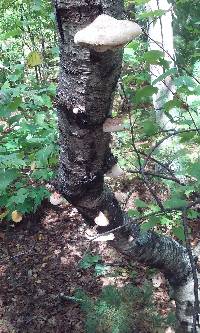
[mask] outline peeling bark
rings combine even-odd
[[[109,227],[98,227],[100,232],[125,224],[124,228],[116,235],[116,239],[112,244],[119,250],[134,260],[144,262],[150,266],[162,269],[169,280],[176,294],[177,309],[180,313],[179,317],[182,322],[182,309],[179,305],[180,299],[186,305],[188,297],[186,289],[191,278],[191,268],[185,248],[180,245],[172,239],[149,232],[145,234],[141,234],[137,225],[128,225],[130,221],[122,211],[114,195],[104,184],[104,174],[116,164],[116,159],[112,154],[109,146],[111,139],[110,133],[103,132],[103,123],[111,112],[114,93],[121,70],[122,56],[122,50],[110,51],[100,53],[75,45],[74,36],[76,32],[92,22],[97,16],[103,13],[111,15],[116,18],[123,18],[123,0],[89,0],[54,0],[60,38],[60,54],[61,58],[59,82],[57,96],[58,122],[60,134],[60,164],[58,174],[58,188],[61,194],[78,209],[87,222],[94,225],[94,220],[100,212],[104,213],[110,222]],[[188,323],[191,323],[191,316],[187,316]],[[134,238],[132,242],[128,241],[130,235]],[[193,293],[191,301],[195,301]],[[184,296],[183,288],[187,295]],[[187,332],[191,332],[188,327]]]

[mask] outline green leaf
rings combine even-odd
[[[145,52],[143,56],[144,61],[145,61],[150,64],[157,64],[159,59],[164,57],[164,52],[162,52],[158,50],[152,50]]]
[[[39,163],[40,162],[43,166],[44,165],[48,164],[48,159],[53,152],[54,152],[54,148],[52,144],[50,144],[50,145],[43,148],[39,150],[36,154],[36,161],[37,159]]]
[[[139,208],[147,208],[148,206],[148,204],[142,200],[138,199],[135,199],[134,201],[135,205]]]
[[[7,168],[11,168],[13,167],[18,168],[26,165],[25,161],[21,158],[20,159],[19,154],[15,153],[7,155],[0,155],[0,165],[3,169],[3,167]]]
[[[32,10],[37,12],[41,10],[42,6],[41,8],[42,3],[41,0],[33,0],[32,9]]]
[[[157,121],[149,120],[145,120],[143,123],[143,129],[145,134],[149,136],[153,135],[154,134],[158,131],[159,128],[157,123],[155,122]]]
[[[37,169],[32,172],[31,178],[35,180],[43,180],[47,181],[51,179],[53,176],[53,171],[49,171],[51,170],[44,168],[46,169],[41,169],[37,170]]]
[[[187,206],[188,204],[189,203],[185,200],[177,197],[173,197],[169,199],[164,202],[164,207],[168,209],[174,209],[183,208]]]
[[[174,227],[172,229],[173,234],[180,240],[183,241],[185,241],[185,238],[184,229],[182,225]]]
[[[181,108],[182,104],[182,103],[183,102],[178,99],[174,98],[174,99],[169,101],[164,104],[164,108],[166,112],[167,112],[174,108]]]
[[[128,216],[133,218],[137,218],[141,216],[140,212],[137,210],[129,209],[128,212]]]
[[[147,222],[141,224],[141,229],[144,233],[145,232],[153,228],[158,224],[160,223],[160,218],[155,216],[153,216],[149,218]]]
[[[17,110],[20,105],[22,101],[22,98],[20,97],[15,97],[11,102],[6,105],[6,104],[3,105],[0,110],[0,117],[4,118],[8,118],[12,112],[18,111]]]
[[[200,180],[200,162],[193,162],[195,163],[190,164],[187,169],[188,174],[193,177],[195,177],[199,182]]]
[[[30,197],[33,198],[34,204],[33,210],[36,211],[37,207],[41,204],[44,199],[49,197],[50,195],[50,194],[46,188],[42,186],[41,187],[33,188],[32,189],[29,194]]]
[[[86,254],[82,260],[81,261],[79,265],[82,269],[86,269],[91,267],[95,264],[99,262],[101,260],[101,256],[97,255]]]
[[[95,265],[95,272],[97,276],[103,276],[105,275],[110,271],[111,267],[109,266],[107,266],[99,263]]]
[[[137,5],[142,5],[147,3],[151,0],[134,0],[134,3]]]
[[[189,209],[187,212],[187,217],[190,219],[195,219],[199,217],[200,213],[197,211],[193,209]]]
[[[135,100],[136,103],[138,103],[142,101],[147,97],[151,97],[152,95],[157,93],[158,92],[158,88],[154,87],[151,85],[149,85],[137,90],[135,96],[134,100]]]
[[[15,169],[9,169],[11,170],[7,169],[9,170],[0,170],[0,191],[5,191],[9,184],[10,185],[19,175],[18,171]]]
[[[180,143],[184,143],[188,142],[194,138],[197,134],[195,131],[190,131],[192,132],[184,133],[180,133]]]
[[[140,20],[152,18],[156,18],[160,17],[166,13],[166,10],[159,9],[157,10],[152,11],[146,12],[148,11],[144,12],[143,12],[137,15],[138,19]]]
[[[167,70],[163,73],[163,74],[156,78],[152,83],[154,85],[159,82],[163,80],[169,76],[170,76],[177,73],[177,69],[175,68],[171,68]]]
[[[160,224],[163,225],[170,226],[172,223],[172,219],[169,218],[165,216],[161,216],[160,219]]]
[[[13,203],[17,205],[19,204],[23,204],[25,200],[29,195],[29,190],[24,188],[22,188],[15,192],[15,195],[12,196],[8,201],[8,205],[7,205],[8,207],[13,204]]]
[[[176,87],[179,88],[183,86],[189,87],[193,88],[196,87],[196,83],[195,82],[191,77],[187,76],[180,76],[176,78],[175,78],[173,82]]]

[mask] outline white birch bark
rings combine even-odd
[[[162,51],[161,46],[165,51],[165,60],[170,61],[170,67],[173,68],[174,67],[174,63],[170,57],[169,54],[175,59],[174,47],[173,42],[173,38],[172,17],[170,9],[170,4],[165,0],[160,1],[158,0],[151,0],[148,4],[148,10],[154,11],[159,9],[166,10],[166,14],[159,18],[155,21],[149,25],[149,35],[151,39],[149,41],[149,50],[157,50]],[[153,102],[156,113],[157,120],[161,126],[165,129],[173,128],[173,124],[171,123],[169,119],[164,113],[162,109],[165,102],[173,98],[173,94],[170,90],[174,91],[171,85],[171,80],[168,76],[163,82],[159,82],[155,85],[158,89],[158,93],[153,96]],[[150,65],[151,78],[152,82],[161,75],[163,74],[163,67],[156,65]],[[152,41],[153,39],[156,43]]]
[[[170,68],[174,68],[175,64],[172,58],[175,59],[175,54],[173,40],[173,32],[172,19],[171,6],[167,0],[151,0],[148,4],[147,10],[153,11],[161,9],[166,11],[166,13],[152,23],[151,20],[149,27],[149,50],[156,50],[163,51],[165,55],[164,57],[170,64]],[[158,88],[158,93],[153,95],[153,103],[156,114],[157,122],[163,130],[175,129],[178,126],[171,120],[171,116],[175,121],[178,116],[178,111],[175,109],[170,110],[170,118],[165,114],[163,107],[166,102],[173,99],[173,95],[175,91],[172,82],[171,76],[169,76],[153,85]],[[163,142],[163,143],[160,147],[160,152],[163,153],[171,158],[170,165],[173,170],[178,174],[181,174],[181,164],[177,157],[178,155],[177,153],[181,146],[178,142],[177,138],[173,137]],[[150,65],[151,82],[152,82],[161,75],[163,74],[163,68],[158,65]]]

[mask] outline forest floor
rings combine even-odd
[[[85,235],[87,227],[78,213],[72,206],[65,204],[58,206],[53,206],[49,203],[45,203],[40,209],[38,213],[14,227],[0,230],[0,321],[0,333],[85,333],[85,316],[77,302],[64,300],[61,296],[62,292],[68,296],[73,296],[77,288],[82,288],[92,298],[98,297],[103,287],[113,283],[117,288],[133,281],[130,272],[130,263],[106,243],[94,242],[90,245],[90,253],[101,255],[101,262],[105,265],[117,267],[118,273],[113,275],[97,275],[93,266],[87,269],[80,268],[80,262],[87,250],[89,243]],[[154,284],[153,291],[157,312],[163,317],[174,307],[173,302],[169,300],[166,282],[160,273],[152,272],[143,266],[133,263],[131,269],[134,273],[134,284],[141,288],[147,280]],[[138,323],[138,333],[174,332],[169,330],[151,330],[147,317],[141,316],[142,321]],[[138,192],[142,187],[138,183]],[[141,192],[141,196],[145,195]]]

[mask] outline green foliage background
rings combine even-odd
[[[124,92],[131,108],[129,118],[126,122],[126,130],[115,135],[115,153],[119,158],[119,162],[122,168],[133,171],[144,180],[144,175],[141,171],[149,172],[149,163],[145,156],[152,158],[171,168],[174,176],[179,180],[187,180],[184,186],[165,178],[170,175],[166,168],[162,169],[158,162],[154,167],[159,176],[160,182],[168,189],[169,197],[167,201],[162,203],[163,207],[173,210],[173,214],[164,214],[160,219],[156,218],[147,219],[145,229],[154,227],[159,223],[165,225],[172,224],[175,232],[179,238],[183,239],[183,230],[177,209],[185,206],[193,193],[198,193],[200,184],[199,167],[199,136],[200,120],[199,116],[200,102],[199,73],[199,43],[198,14],[200,5],[196,0],[192,5],[188,0],[172,2],[174,17],[174,31],[177,60],[176,66],[172,69],[169,62],[165,60],[163,50],[148,50],[147,36],[143,35],[140,39],[135,40],[125,47],[122,79],[123,89],[119,88],[119,95],[122,103]],[[55,176],[58,160],[58,137],[54,101],[58,71],[59,54],[54,12],[50,1],[39,0],[31,1],[8,1],[2,1],[0,5],[1,18],[0,23],[0,82],[1,86],[0,97],[0,139],[1,143],[0,154],[0,203],[1,209],[0,218],[10,220],[13,210],[23,214],[35,211],[44,198],[48,198],[49,193],[45,185]],[[167,133],[156,120],[156,116],[152,101],[152,97],[158,90],[155,84],[164,81],[169,75],[172,80],[172,84],[175,88],[173,98],[167,102],[163,101],[163,111],[173,124],[173,129]],[[144,9],[149,0],[126,0],[128,15],[133,17],[147,30],[148,20],[157,20],[166,13],[161,9],[155,12],[149,12]],[[149,67],[155,64],[163,68],[163,74],[151,83]],[[159,142],[165,141],[168,134],[176,137],[175,147],[169,145],[165,150],[161,149]],[[144,206],[147,214],[161,210],[153,195],[151,204]],[[120,107],[114,111],[113,116],[118,116],[121,112]],[[138,211],[131,211],[130,216],[138,216]],[[133,145],[138,146],[140,141],[139,156]],[[148,175],[148,182],[152,182],[154,178]],[[151,154],[150,147],[156,147]],[[178,115],[174,118],[174,109]],[[190,212],[194,217],[197,212]],[[179,165],[174,170],[174,164]],[[131,127],[133,132],[131,136]]]
[[[0,23],[0,82],[1,86],[0,97],[0,187],[0,195],[1,217],[10,219],[12,212],[16,210],[22,214],[36,211],[43,199],[49,196],[45,184],[53,177],[57,165],[58,153],[58,140],[54,102],[56,87],[56,79],[58,71],[58,46],[53,9],[50,1],[2,1],[0,7],[1,18]]]
[[[186,207],[193,197],[198,197],[200,190],[200,153],[199,149],[200,137],[200,53],[199,49],[200,35],[200,1],[177,0],[171,1],[173,8],[174,39],[177,62],[172,69],[162,50],[148,50],[148,38],[144,35],[128,44],[124,51],[124,61],[120,87],[116,99],[119,105],[113,112],[113,117],[123,114],[122,107],[124,101],[128,102],[130,107],[125,123],[126,130],[114,135],[114,152],[118,157],[120,166],[152,186],[163,187],[168,193],[168,198],[163,200],[161,208],[154,194],[148,203],[138,199],[135,203],[136,209],[129,211],[129,216],[136,218],[143,217],[142,229],[146,231],[155,228],[162,230],[170,229],[173,234],[183,242],[184,235],[180,212]],[[12,212],[18,212],[23,216],[28,213],[34,213],[44,199],[48,198],[50,194],[46,186],[55,176],[58,163],[59,148],[55,100],[59,58],[58,40],[56,30],[55,19],[51,1],[46,0],[4,1],[0,2],[0,158],[0,221],[12,221]],[[149,290],[144,291],[128,286],[120,290],[110,287],[104,289],[98,301],[93,301],[82,291],[77,292],[76,299],[82,299],[81,306],[86,315],[86,327],[88,332],[130,332],[136,326],[141,314],[137,301],[140,297],[139,307],[142,303],[150,324],[155,324]],[[170,101],[163,101],[163,111],[174,126],[171,130],[165,130],[156,120],[156,116],[151,97],[158,92],[157,84],[169,76],[172,80],[172,85],[176,89]],[[144,9],[149,0],[126,0],[126,6],[129,16],[137,20],[146,31],[149,20],[156,20],[164,14],[162,10],[148,12]],[[163,68],[163,74],[152,83],[149,70],[150,65],[157,65]],[[82,263],[82,268],[86,269],[98,264],[99,257],[88,256]],[[165,141],[169,134],[177,138],[174,144],[168,144],[164,149],[160,149],[161,143]],[[189,219],[197,219],[199,212],[190,208],[187,212]],[[102,266],[98,266],[99,272],[103,271]],[[136,318],[132,315],[134,311],[138,314]],[[174,109],[178,115],[174,118]],[[130,308],[135,309],[130,314]]]

